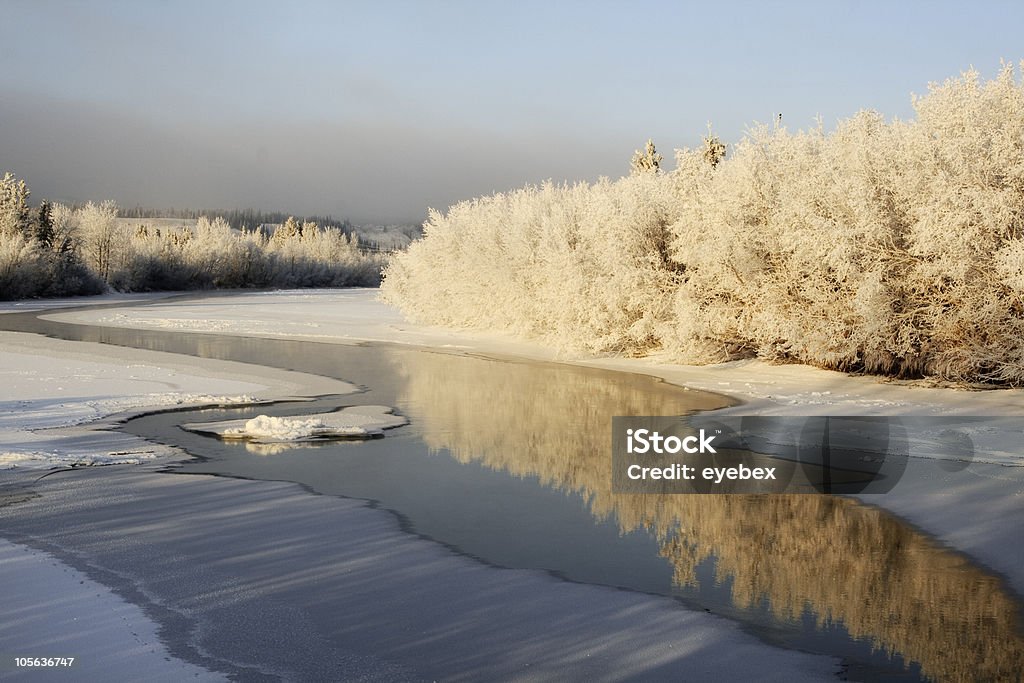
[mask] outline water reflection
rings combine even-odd
[[[700,392],[685,392],[651,377],[636,375],[623,382],[609,372],[577,368],[568,373],[564,365],[512,363],[482,358],[467,359],[445,354],[425,354],[414,363],[407,363],[402,356],[390,356],[400,378],[398,403],[413,411],[409,418],[418,424],[425,442],[433,449],[445,449],[462,462],[480,459],[489,467],[517,475],[539,477],[542,484],[569,491],[590,493],[610,490],[610,453],[611,415],[685,414],[730,405],[730,400]]]
[[[593,375],[561,375],[555,383],[548,369],[497,362],[468,364],[453,356],[428,355],[415,364],[395,364],[404,381],[401,399],[429,446],[466,463],[477,463],[521,477],[536,476],[547,486],[583,494],[594,517],[615,519],[623,533],[643,527],[657,537],[661,554],[673,564],[676,585],[696,585],[698,566],[713,558],[717,584],[731,583],[732,600],[740,608],[755,608],[765,602],[779,619],[796,620],[809,609],[821,627],[840,622],[853,638],[870,640],[872,647],[920,664],[922,674],[934,680],[1018,680],[1024,670],[1024,651],[1017,604],[1000,581],[881,510],[850,499],[816,495],[644,495],[611,493],[611,415],[679,414],[689,408],[674,390],[632,391]]]

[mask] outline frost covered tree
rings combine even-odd
[[[132,225],[121,218],[115,202],[89,203],[79,208],[43,202],[34,213],[27,204],[28,188],[9,173],[0,184],[0,299],[55,295],[98,293],[107,285],[121,291],[181,290],[217,287],[319,286],[376,286],[385,260],[378,254],[363,254],[356,239],[350,237],[339,227],[320,228],[316,223],[289,218],[270,239],[260,230],[236,230],[222,217],[199,217],[193,226],[152,230],[145,224]]]
[[[55,229],[51,205],[44,201],[34,216],[27,202],[30,192],[23,181],[19,181],[11,174],[6,174],[0,183],[0,299],[13,299],[30,297],[96,293],[101,290],[101,284],[80,264],[73,242]]]
[[[445,212],[431,212],[422,238],[392,260],[384,276],[383,295],[420,321],[471,327],[501,328],[568,347],[604,353],[637,354],[659,349],[685,362],[712,362],[747,357],[909,377],[931,376],[960,381],[1024,384],[1024,88],[1010,65],[986,83],[973,70],[930,88],[913,102],[916,121],[886,121],[876,112],[862,111],[826,132],[821,124],[793,134],[780,125],[755,127],[724,156],[724,145],[709,132],[701,149],[679,151],[675,170],[663,174],[653,142],[635,156],[630,177],[592,184],[532,187],[457,204]]]
[[[302,235],[303,229],[297,220],[293,217],[289,216],[284,223],[278,226],[274,231],[272,241],[275,245],[280,245],[290,240],[296,239],[300,239]]]
[[[29,215],[28,198],[30,193],[25,182],[16,178],[12,173],[5,173],[0,182],[0,236],[11,236],[17,233],[27,233],[29,229]]]
[[[109,282],[111,272],[125,244],[124,235],[120,234],[117,218],[118,212],[116,204],[110,200],[97,204],[89,201],[78,213],[78,231],[85,262],[101,279]]]
[[[703,151],[702,149],[703,158],[712,168],[716,168],[725,157],[726,153],[726,146],[719,138],[712,133],[709,126],[708,134],[703,138]]]
[[[52,248],[55,235],[52,214],[52,206],[50,202],[43,200],[37,210],[37,216],[35,224],[35,237],[44,248],[48,249]]]
[[[647,142],[644,150],[636,150],[631,162],[631,174],[636,175],[646,173],[658,173],[660,169],[660,165],[663,158],[656,150],[653,142],[650,138]]]
[[[10,173],[5,173],[0,183],[0,299],[12,299],[35,295],[47,278],[47,263],[43,252],[31,229],[27,200],[30,193],[25,183]]]

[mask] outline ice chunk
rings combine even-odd
[[[282,443],[314,441],[345,438],[362,438],[382,435],[384,430],[407,424],[406,418],[393,414],[393,409],[386,406],[371,405],[367,406],[352,406],[332,413],[278,417],[262,414],[247,420],[240,419],[216,422],[183,424],[183,428],[193,432],[213,434],[228,440],[244,440],[256,443]]]

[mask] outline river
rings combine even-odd
[[[1024,669],[1020,603],[1003,580],[883,510],[850,498],[822,495],[651,495],[612,493],[609,460],[611,415],[685,414],[729,405],[725,397],[676,387],[651,377],[554,363],[528,362],[380,344],[352,345],[93,327],[40,320],[33,313],[0,316],[2,328],[295,370],[354,382],[363,389],[357,394],[265,406],[162,412],[133,419],[122,427],[128,432],[179,447],[196,457],[169,472],[296,482],[312,493],[368,500],[398,516],[405,531],[441,543],[452,551],[495,566],[544,570],[563,579],[673,597],[684,606],[725,616],[772,645],[841,657],[849,680],[1000,680]],[[269,414],[279,416],[323,412],[362,403],[393,406],[410,422],[378,439],[295,446],[232,443],[182,430],[180,424]]]

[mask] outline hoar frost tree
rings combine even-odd
[[[77,219],[79,236],[83,245],[83,255],[86,263],[102,280],[109,281],[113,265],[124,265],[120,262],[127,234],[118,225],[116,204],[110,200],[97,204],[89,201],[78,213]]]
[[[708,133],[703,139],[703,157],[706,163],[713,167],[717,167],[721,161],[725,158],[726,152],[726,146],[719,138],[712,133],[709,125]]]
[[[30,193],[25,182],[17,179],[12,173],[5,173],[0,183],[0,235],[8,237],[18,233],[26,233],[29,227],[29,208],[27,202]]]
[[[0,300],[40,296],[55,296],[69,294],[101,292],[101,284],[81,265],[73,240],[56,224],[53,206],[44,200],[34,214],[28,204],[30,193],[25,182],[8,173],[0,180]]]
[[[660,165],[663,158],[656,150],[653,140],[649,139],[646,144],[644,150],[636,150],[631,161],[631,174],[635,175],[647,173],[658,173],[660,170]]]
[[[702,149],[677,151],[675,170],[663,174],[653,142],[635,156],[629,178],[570,186],[543,185],[456,204],[445,213],[431,212],[422,239],[394,258],[384,274],[383,295],[421,322],[506,329],[569,348],[616,354],[668,353],[679,361],[702,363],[749,357],[908,377],[930,376],[959,381],[1024,384],[1024,89],[1009,64],[990,82],[969,71],[914,98],[915,121],[886,121],[877,113],[863,110],[826,133],[822,125],[792,134],[779,123],[755,128],[725,156],[725,145],[708,131]]]

